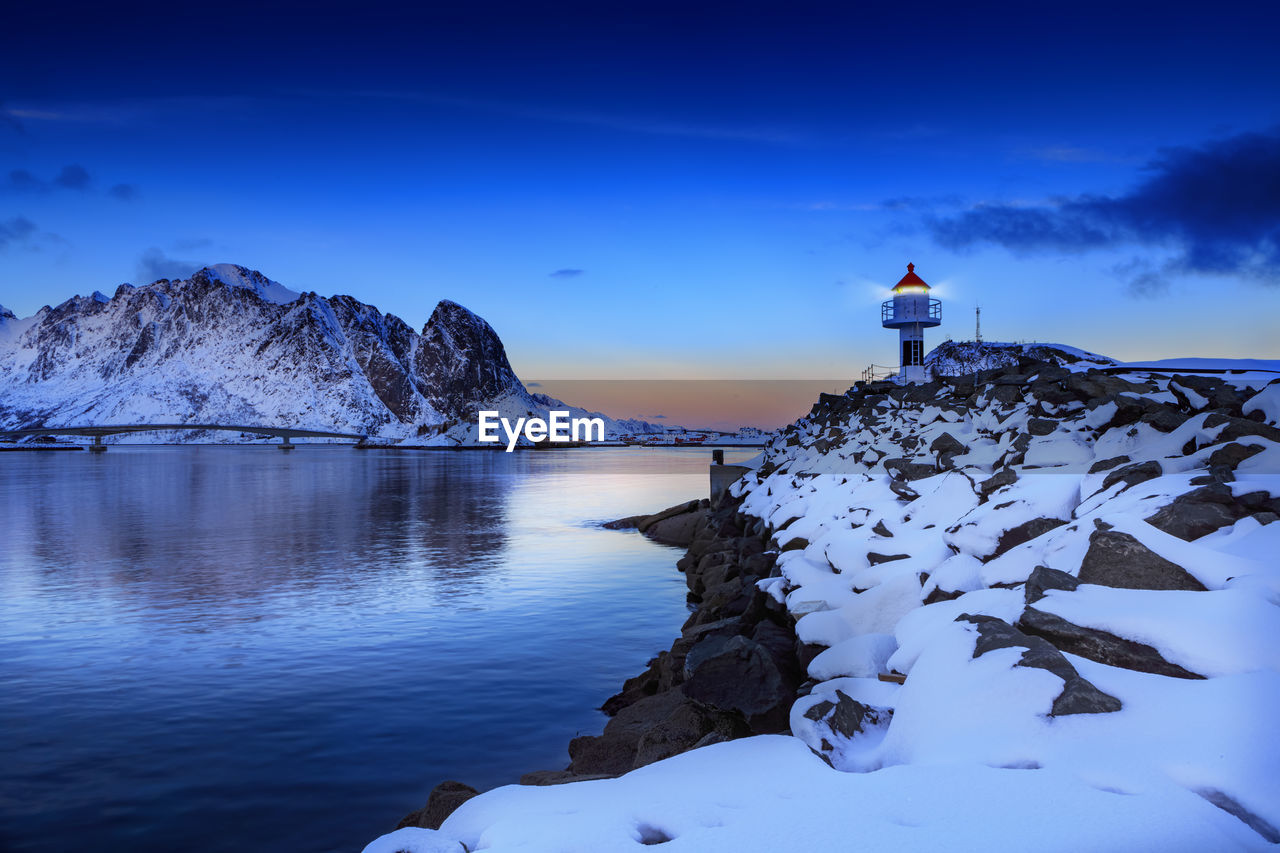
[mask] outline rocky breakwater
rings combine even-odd
[[[1272,739],[1262,698],[1280,690],[1280,381],[1274,373],[1205,374],[1079,369],[1022,358],[1014,365],[920,385],[860,384],[845,395],[824,395],[810,413],[772,441],[758,475],[734,486],[742,514],[761,519],[781,549],[776,576],[759,584],[793,616],[811,689],[792,708],[791,730],[840,770],[865,771],[898,764],[969,759],[990,766],[1066,766],[1099,777],[1150,774],[1190,790],[1243,821],[1266,841],[1280,841],[1280,799],[1255,750]],[[1166,737],[1188,713],[1201,714],[1195,734],[1178,743]],[[1280,767],[1280,750],[1267,745],[1268,761]],[[1051,721],[1084,716],[1090,721],[1054,726]]]
[[[736,849],[782,849],[748,841],[761,825],[753,808],[728,808],[712,768],[721,759],[752,781],[739,794],[749,800],[776,769],[741,762],[793,741],[739,736],[787,729],[838,773],[805,770],[802,796],[768,799],[769,820],[788,828],[800,826],[825,850],[860,832],[868,845],[901,848],[900,817],[907,805],[917,850],[944,836],[976,848],[992,837],[1011,849],[1259,849],[1280,841],[1280,747],[1271,722],[1280,694],[1280,380],[1267,373],[1212,375],[1073,366],[1020,357],[1004,367],[913,386],[861,382],[844,395],[823,395],[809,414],[771,439],[760,468],[731,487],[723,505],[693,525],[694,539],[680,563],[697,606],[677,641],[605,705],[613,717],[601,736],[574,740],[568,769],[526,776],[527,783],[568,782],[646,769],[600,788],[502,789],[466,805],[433,839],[474,846],[487,827],[540,816],[547,833],[529,849],[570,849],[605,830],[591,814],[625,797],[607,820],[618,838],[664,841],[633,826],[651,799],[670,811],[715,813],[712,832],[741,839]],[[738,740],[660,763],[673,754],[734,737]],[[803,809],[810,798],[832,804],[820,813]],[[690,767],[702,768],[696,786],[682,782]]]
[[[604,525],[615,530],[634,529],[664,544],[688,547],[675,566],[685,575],[692,612],[672,646],[649,661],[645,671],[628,680],[600,709],[610,718],[601,735],[576,737],[568,744],[569,764],[562,769],[535,771],[521,776],[521,785],[545,785],[612,777],[695,748],[745,736],[788,731],[788,717],[802,679],[792,619],[783,607],[759,589],[758,582],[775,574],[776,555],[757,520],[739,513],[740,499],[726,499],[713,509],[706,500],[683,503],[651,515],[626,518]],[[463,783],[448,780],[434,788],[425,806],[402,820],[399,827],[436,828],[456,808],[479,792]]]

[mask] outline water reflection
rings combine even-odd
[[[484,787],[513,781],[524,770],[563,766],[568,738],[604,725],[594,708],[676,634],[685,614],[683,583],[671,567],[677,554],[634,535],[601,530],[591,522],[646,511],[705,493],[707,451],[576,451],[560,453],[401,453],[340,448],[192,447],[137,449],[114,447],[107,454],[3,454],[0,466],[0,850],[74,850],[86,842],[99,851],[352,850],[386,829],[442,778],[463,778]]]
[[[319,585],[356,589],[369,571],[394,584],[397,575],[442,596],[482,593],[483,576],[499,569],[496,558],[505,545],[507,495],[520,471],[474,454],[421,454],[411,456],[328,448],[283,453],[265,448],[164,448],[141,453],[118,449],[98,457],[63,454],[24,457],[35,464],[8,467],[0,508],[12,532],[4,549],[13,559],[23,554],[42,568],[44,588],[105,597],[147,618],[161,618],[172,607],[195,601],[217,602],[223,615],[237,619],[242,600],[287,595]],[[188,458],[184,465],[173,464],[175,453]]]

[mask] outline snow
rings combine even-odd
[[[836,644],[820,653],[810,664],[809,672],[812,677],[825,681],[843,676],[869,678],[874,678],[880,673],[887,671],[886,665],[889,658],[897,649],[897,642],[891,633],[870,633],[857,636]]]
[[[964,851],[1016,850],[1031,853],[1062,853],[1081,850],[1263,850],[1269,847],[1241,822],[1187,789],[1152,776],[1120,790],[1108,790],[1105,780],[1084,781],[1068,769],[1029,770],[956,763],[890,767],[870,773],[844,773],[827,766],[795,737],[763,736],[710,746],[633,771],[622,778],[543,787],[504,786],[464,803],[438,830],[400,830],[365,847],[365,853],[453,851],[457,842],[470,851],[588,853],[631,852],[648,843],[664,850],[722,853],[745,851],[859,850]]]
[[[1268,371],[1280,373],[1280,359],[1241,359],[1221,358],[1181,357],[1168,359],[1133,362],[1118,362],[1117,366],[1129,368],[1140,368],[1145,367],[1167,369],[1200,370],[1261,371]]]
[[[1200,371],[1212,371],[1211,375],[1217,376],[1238,387],[1259,388],[1277,379],[1280,374],[1280,359],[1181,358],[1139,362],[1129,362],[1119,365],[1140,372],[1142,368],[1157,368],[1163,371],[1177,370]]]
[[[260,273],[235,264],[221,263],[204,268],[210,277],[230,286],[250,290],[266,301],[282,305],[294,302],[301,298],[301,294],[285,287],[277,282],[268,279]]]
[[[1243,410],[1244,414],[1249,415],[1260,412],[1265,422],[1273,426],[1280,426],[1280,379],[1264,388],[1244,405]]]
[[[1117,363],[1114,359],[1064,344],[1054,343],[1022,343],[987,341],[946,341],[925,356],[925,365],[936,375],[954,376],[1016,364],[1020,357],[1030,357],[1054,363],[1073,371],[1081,371],[1091,368],[1111,366]]]
[[[1280,609],[1240,588],[1204,592],[1122,589],[1083,584],[1076,591],[1051,590],[1033,606],[1081,626],[1098,629],[1154,648],[1168,661],[1200,675],[1215,676],[1266,670],[1280,671]]]

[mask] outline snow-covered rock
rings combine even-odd
[[[1054,343],[1014,343],[987,341],[947,341],[934,348],[926,357],[926,365],[932,374],[938,376],[959,376],[984,370],[1008,367],[1016,364],[1019,358],[1029,358],[1077,370],[1116,365],[1114,359],[1067,345]]]

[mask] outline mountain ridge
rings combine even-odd
[[[394,443],[428,436],[428,443],[451,444],[473,441],[475,411],[485,407],[522,415],[545,412],[547,402],[530,394],[512,368],[497,332],[483,319],[455,301],[441,300],[419,333],[400,318],[345,294],[328,297],[294,291],[253,270],[232,263],[202,268],[185,279],[160,279],[148,285],[121,284],[112,295],[75,296],[20,321],[10,312],[0,313],[0,425],[11,429],[91,423],[273,423],[356,432]],[[218,437],[189,435],[186,440]]]

